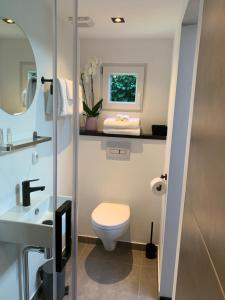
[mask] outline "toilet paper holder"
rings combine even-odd
[[[163,175],[160,176],[161,179],[165,179],[167,182],[167,174]]]
[[[158,196],[161,196],[165,194],[167,190],[167,185],[166,181],[167,177],[167,174],[163,175],[160,176],[162,177],[158,177],[151,180],[150,184],[150,188],[153,193],[154,194]]]

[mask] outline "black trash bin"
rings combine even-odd
[[[49,260],[43,265],[39,268],[39,274],[42,281],[42,299],[45,300],[53,300],[53,260]],[[60,272],[56,273],[57,275],[57,300],[62,300],[65,294],[65,268]]]

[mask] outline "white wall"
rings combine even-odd
[[[91,213],[96,206],[103,201],[107,202],[124,203],[130,205],[131,211],[131,223],[130,232],[122,240],[143,243],[149,242],[150,228],[150,222],[155,221],[155,242],[158,243],[159,237],[159,225],[161,210],[161,197],[157,197],[152,194],[150,190],[150,180],[161,175],[164,165],[165,141],[128,139],[130,140],[95,137],[80,137],[79,158],[79,235],[95,236],[91,224]],[[106,141],[129,141],[131,148],[131,156],[129,161],[110,160],[106,159]]]
[[[173,39],[150,39],[146,40],[138,39],[118,39],[120,40],[113,39],[109,40],[103,39],[81,39],[80,46],[81,70],[91,57],[97,57],[104,63],[147,63],[147,70],[144,93],[143,112],[139,113],[128,113],[132,116],[134,115],[140,117],[142,121],[143,131],[148,133],[151,132],[151,124],[167,124],[168,100],[170,81],[170,79]],[[99,127],[101,130],[103,118],[116,112],[107,111],[103,111],[100,118]],[[95,84],[96,98],[100,98],[99,89],[99,76],[95,76]]]
[[[4,106],[7,112],[15,113],[24,111],[24,106],[22,105],[21,94],[21,73],[20,62],[34,62],[34,58],[30,46],[29,42],[25,39],[21,38],[22,39],[0,39],[0,94],[1,102]],[[14,101],[9,101],[14,98]]]

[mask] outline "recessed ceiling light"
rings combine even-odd
[[[122,17],[113,17],[111,18],[113,23],[117,23],[117,24],[121,23],[125,23],[125,19]]]
[[[3,18],[2,20],[8,24],[15,24],[15,21],[11,20],[13,19],[7,18]]]

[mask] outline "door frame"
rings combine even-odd
[[[170,100],[168,118],[169,129],[167,142],[166,157],[165,171],[168,175],[168,191],[164,198],[164,206],[162,210],[161,238],[160,261],[160,275],[159,284],[160,282],[159,292],[161,297],[166,297],[174,299],[177,277],[181,233],[186,185],[187,170],[189,153],[190,139],[192,119],[196,78],[199,48],[201,31],[203,6],[204,0],[199,0],[199,10],[195,49],[192,77],[192,82],[191,86],[189,108],[182,107],[187,111],[187,128],[183,132],[186,137],[182,142],[181,152],[181,163],[177,165],[176,140],[179,129],[174,126],[181,119],[183,111],[182,108],[176,109],[179,98],[177,94],[179,85],[179,77],[180,57],[183,23],[184,17],[189,7],[191,0],[188,0],[184,10],[184,15],[181,21],[181,25],[175,36],[174,49],[173,66],[171,82]],[[176,179],[178,174],[181,174],[181,179],[177,183]]]
[[[183,220],[184,208],[186,189],[187,178],[188,168],[189,156],[191,137],[192,124],[193,120],[193,115],[195,95],[195,91],[197,75],[198,63],[199,52],[201,35],[203,14],[204,0],[199,0],[199,11],[197,28],[196,41],[196,45],[193,70],[192,86],[190,104],[190,110],[188,123],[187,134],[185,154],[184,168],[183,177],[183,181],[181,197],[180,212],[179,219],[179,223],[177,239],[177,243],[175,263],[174,273],[173,290],[172,299],[175,299],[176,288],[177,284],[178,269],[180,252],[181,238]]]

